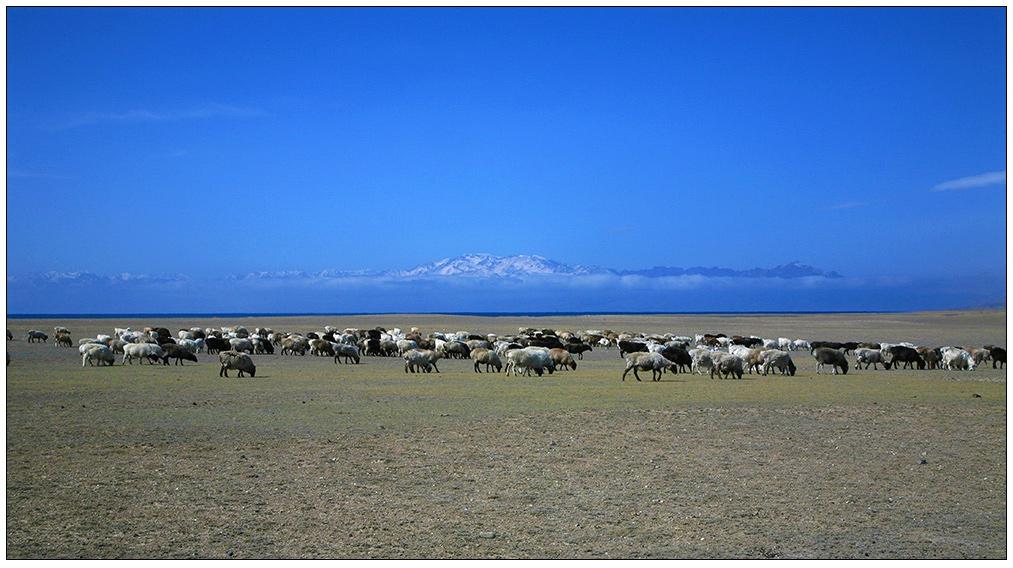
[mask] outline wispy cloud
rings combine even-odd
[[[29,172],[14,170],[7,170],[7,178],[37,179],[66,179],[65,177],[60,175],[47,173]]]
[[[941,191],[966,189],[996,185],[1006,185],[1006,170],[999,172],[992,172],[974,176],[967,177],[945,182],[936,185],[930,189],[936,192]]]
[[[874,201],[855,201],[853,202],[847,202],[828,206],[816,209],[818,211],[831,211],[848,209],[870,205]]]
[[[251,107],[241,107],[217,104],[208,104],[201,106],[184,109],[155,111],[144,109],[137,109],[120,112],[91,112],[79,115],[52,127],[55,130],[75,128],[85,126],[108,123],[134,123],[161,122],[192,119],[200,119],[221,117],[230,118],[244,118],[268,115],[264,110]]]

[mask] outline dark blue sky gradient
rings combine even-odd
[[[657,266],[771,267],[795,260],[860,279],[907,278],[925,282],[960,274],[1006,278],[1006,8],[393,9],[7,8],[7,275],[52,271],[186,275],[197,280],[269,270],[402,269],[471,252],[539,255],[562,262],[630,270]]]

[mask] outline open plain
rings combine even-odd
[[[719,380],[696,374],[664,374],[662,381],[619,380],[625,366],[616,349],[587,352],[576,367],[539,378],[473,372],[471,360],[441,360],[438,373],[406,374],[399,358],[365,357],[356,366],[314,356],[254,355],[257,376],[220,378],[217,356],[204,353],[183,366],[136,364],[82,368],[76,340],[124,327],[164,326],[171,330],[239,325],[305,333],[333,326],[509,335],[527,327],[577,331],[591,329],[686,335],[717,333],[839,341],[911,342],[919,345],[1006,346],[1006,310],[898,314],[585,316],[532,318],[411,315],[235,318],[8,320],[7,415],[7,559],[76,558],[391,558],[845,558],[1006,558],[1006,370],[986,364],[973,371],[852,369],[845,375],[818,374],[808,351],[793,351],[796,376],[746,374],[742,380]],[[71,329],[75,347],[54,347],[51,331],[59,324]],[[29,328],[51,335],[47,343],[27,343]]]

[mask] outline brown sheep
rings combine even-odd
[[[554,348],[548,350],[548,354],[553,361],[556,368],[566,368],[568,367],[575,371],[577,365],[570,352],[562,348]]]

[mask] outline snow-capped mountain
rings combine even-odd
[[[587,267],[581,266],[573,266],[534,255],[517,255],[506,257],[499,257],[488,254],[468,254],[458,257],[445,259],[417,267],[410,270],[393,272],[392,275],[407,277],[432,276],[502,277],[512,277],[542,275],[566,276],[600,274],[614,274],[611,270],[596,266]]]

